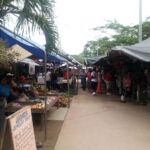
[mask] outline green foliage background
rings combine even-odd
[[[107,23],[103,26],[97,27],[92,30],[97,31],[100,33],[104,33],[107,35],[104,37],[99,38],[96,40],[92,41],[88,41],[84,47],[84,49],[80,56],[88,57],[92,57],[104,54],[106,52],[112,48],[112,47],[122,45],[130,45],[134,44],[138,42],[138,25],[130,26],[126,26],[119,23],[116,20],[112,21],[107,21]],[[146,39],[150,37],[150,17],[148,17],[143,23],[142,28],[143,26],[143,31],[142,38],[143,40]]]
[[[0,24],[2,24],[4,25],[11,21],[14,17],[15,18],[17,19],[16,24],[16,32],[22,35],[26,35],[30,38],[33,32],[40,30],[44,33],[46,41],[46,47],[47,51],[51,52],[52,51],[56,52],[58,51],[57,46],[57,42],[58,36],[57,29],[55,25],[54,18],[54,13],[53,8],[55,3],[54,0],[0,0]]]

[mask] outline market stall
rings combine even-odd
[[[29,100],[25,102],[21,102],[17,101],[9,103],[5,109],[5,114],[9,115],[26,106],[30,106],[31,107],[31,111],[33,115],[36,114],[40,115],[39,116],[40,119],[41,117],[41,127],[43,127],[44,113],[46,113],[46,114],[50,111],[51,107],[52,107],[56,104],[58,100],[58,96],[50,96],[52,97],[47,97],[46,107],[45,108],[45,104],[44,100],[40,99]]]
[[[2,26],[0,26],[0,39],[5,42],[5,46],[8,47],[10,47],[16,44],[20,46],[29,52],[33,55],[37,57],[39,59],[43,59],[44,61],[44,66],[45,78],[44,83],[45,83],[44,85],[46,90],[46,68],[47,60],[53,60],[55,62],[60,62],[60,59],[56,57],[55,56],[48,53],[46,53],[45,48],[34,43],[25,39],[22,37],[16,34]],[[46,120],[47,104],[47,94],[45,89],[45,92],[44,97],[45,95],[44,104],[45,104],[43,108],[44,111],[42,111],[44,116],[45,132],[45,139],[46,137]],[[34,110],[35,112],[35,109]]]
[[[125,81],[127,74],[130,76],[131,87],[130,90],[133,99],[136,99],[136,102],[146,105],[148,102],[150,82],[150,38],[147,39],[139,43],[129,46],[117,46],[112,48],[108,53],[108,58],[111,63],[113,67],[116,72],[116,76],[118,79],[118,77],[123,81]],[[124,82],[122,82],[121,86],[123,87],[124,86]]]

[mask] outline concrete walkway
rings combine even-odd
[[[72,103],[67,115],[61,131],[57,142],[55,146],[55,150],[150,150],[150,107],[146,106],[140,106],[130,103],[120,103],[118,98],[114,96],[92,96],[87,92],[81,91],[78,96],[75,96]]]

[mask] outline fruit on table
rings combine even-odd
[[[70,102],[70,98],[63,96],[59,96],[58,99],[58,103],[57,101],[56,106],[61,107],[67,107],[68,106]]]
[[[33,109],[44,109],[45,105],[44,103],[37,103],[39,104],[35,104],[30,107]]]

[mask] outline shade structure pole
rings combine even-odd
[[[142,40],[142,0],[139,0],[139,42],[143,41]]]
[[[45,50],[44,55],[44,96],[45,102],[44,100],[45,104],[44,115],[44,135],[46,141],[47,139],[47,84],[46,79],[47,67],[46,69],[47,61],[47,53]]]

